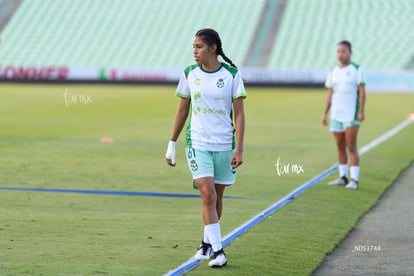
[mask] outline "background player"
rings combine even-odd
[[[357,189],[359,180],[359,157],[357,149],[357,137],[360,123],[365,119],[364,106],[365,108],[365,75],[361,66],[351,62],[352,47],[350,42],[345,40],[337,43],[337,58],[339,63],[328,75],[325,85],[328,89],[328,94],[322,118],[323,125],[327,125],[327,115],[330,109],[330,130],[333,134],[335,138],[338,151],[339,169],[339,179],[330,182],[329,185],[346,185],[345,187],[351,189]],[[350,161],[350,181],[348,181],[348,170],[346,149],[348,149]]]

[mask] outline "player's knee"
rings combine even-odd
[[[208,205],[216,205],[217,201],[217,195],[214,189],[209,189],[205,191],[203,191],[202,196],[202,198],[203,204]]]
[[[348,148],[347,146],[349,154],[357,154],[357,147],[353,145],[349,145]]]

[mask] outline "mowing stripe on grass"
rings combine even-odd
[[[316,184],[336,171],[338,167],[338,162],[329,168],[297,188],[275,203],[235,229],[227,235],[223,237],[223,246],[227,246],[229,244],[235,239],[250,229],[268,216],[284,206],[294,199],[303,192]],[[387,140],[412,123],[414,119],[410,117],[390,130],[361,148],[358,152],[362,155]],[[163,275],[168,276],[178,276],[196,267],[201,262],[191,257],[190,259],[174,269]]]
[[[200,198],[200,194],[193,194],[171,193],[148,192],[126,191],[104,190],[94,190],[72,189],[65,189],[43,188],[36,188],[14,187],[0,187],[0,190],[17,191],[43,192],[58,193],[69,193],[88,194],[107,195],[130,196],[160,197],[183,198]],[[224,196],[227,198],[241,198],[234,196]]]

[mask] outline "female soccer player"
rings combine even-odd
[[[195,35],[193,46],[194,58],[197,64],[187,67],[180,78],[176,94],[180,100],[171,137],[166,154],[167,163],[171,166],[175,166],[175,144],[189,114],[190,118],[186,133],[186,146],[185,150],[189,169],[200,192],[202,201],[202,213],[204,224],[204,237],[194,257],[197,260],[208,260],[212,249],[213,253],[212,259],[209,263],[209,267],[221,267],[227,265],[227,257],[223,250],[221,233],[219,221],[222,213],[222,200],[225,187],[234,183],[236,170],[243,162],[243,149],[245,126],[245,118],[243,100],[246,96],[243,81],[240,73],[234,64],[223,52],[221,40],[218,33],[212,29],[201,29]],[[222,63],[218,60],[219,54],[228,64]],[[233,127],[233,115],[235,124]]]
[[[335,138],[338,151],[339,167],[339,179],[329,182],[329,185],[344,185],[349,189],[357,189],[359,178],[359,157],[357,149],[357,136],[360,123],[365,119],[364,106],[365,108],[365,76],[364,71],[361,66],[351,62],[352,47],[350,41],[342,41],[337,44],[337,58],[339,63],[328,75],[325,85],[328,89],[328,93],[322,120],[323,125],[327,125],[327,114],[331,109],[330,118],[330,130],[333,134]],[[348,149],[350,162],[350,181],[348,181],[348,175],[347,154],[346,149]]]

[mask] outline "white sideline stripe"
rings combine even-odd
[[[372,141],[366,145],[362,147],[359,151],[360,155],[362,155],[378,145],[383,142],[387,140],[409,125],[414,121],[410,119],[406,119],[396,126],[384,134],[377,138]]]
[[[313,178],[309,181],[303,184],[275,203],[238,227],[225,236],[223,238],[223,247],[227,246],[228,244],[268,216],[284,206],[303,192],[336,171],[338,165],[337,163]],[[390,138],[412,123],[414,122],[414,119],[406,119],[393,128],[364,146],[359,150],[359,154],[362,155]],[[163,276],[176,276],[181,275],[197,266],[201,262],[191,257],[191,258],[173,270],[168,272]]]

